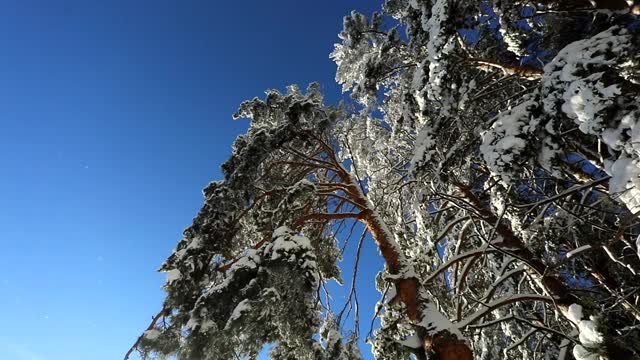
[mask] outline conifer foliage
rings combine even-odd
[[[284,93],[269,89],[265,98],[244,102],[234,117],[251,119],[249,130],[235,140],[230,158],[222,166],[224,178],[204,188],[204,205],[160,270],[167,273],[165,304],[125,357],[136,351],[144,357],[201,360],[254,358],[267,345],[273,359],[361,359],[360,337],[357,288],[353,285],[359,269],[361,246],[376,246],[385,265],[373,285],[382,293],[374,315],[380,325],[365,337],[376,359],[528,359],[595,360],[640,359],[640,24],[640,3],[632,1],[513,1],[386,0],[380,12],[368,17],[355,11],[347,16],[331,57],[337,65],[336,80],[353,101],[339,106],[326,105],[316,83],[302,91],[293,85]],[[326,285],[335,281],[350,289],[344,305],[332,298]],[[344,249],[352,239],[359,245],[354,259],[343,262]],[[359,238],[352,230],[365,229]]]

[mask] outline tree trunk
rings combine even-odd
[[[390,274],[399,276],[405,270],[406,260],[392,234],[371,203],[362,191],[358,183],[353,177],[349,176],[349,192],[360,204],[366,204],[366,208],[361,213],[360,221],[365,225],[378,247],[384,259]],[[464,339],[458,339],[457,336],[447,331],[441,331],[435,334],[428,335],[422,340],[426,353],[436,353],[438,360],[473,360],[473,353]],[[397,291],[397,297],[392,301],[401,301],[406,307],[408,316],[410,320],[418,322],[422,321],[419,310],[420,306],[418,297],[420,284],[415,277],[397,279],[395,284]]]
[[[577,304],[585,308],[579,298],[574,295],[561,279],[553,275],[546,265],[539,259],[525,246],[523,241],[507,226],[503,223],[499,222],[500,219],[490,210],[485,208],[479,198],[472,192],[470,188],[462,184],[457,183],[456,186],[464,196],[477,210],[482,216],[484,220],[496,227],[496,233],[502,237],[502,242],[491,243],[496,247],[524,262],[528,267],[528,271],[538,283],[554,300],[555,304],[562,315],[573,324],[569,310],[569,307],[573,304]],[[606,357],[611,360],[629,358],[631,357],[620,357],[620,354],[632,354],[633,352],[625,348],[617,341],[609,337],[605,337],[603,344],[606,349]]]

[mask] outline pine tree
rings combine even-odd
[[[640,227],[636,218],[640,208],[640,155],[638,123],[640,119],[640,4],[629,1],[516,1],[386,0],[382,12],[370,17],[355,12],[345,17],[341,40],[330,56],[337,64],[336,79],[353,98],[353,105],[326,106],[316,84],[303,93],[293,86],[284,94],[271,90],[265,98],[244,102],[235,117],[252,119],[248,133],[237,138],[230,158],[223,166],[224,180],[212,183],[204,190],[205,204],[161,269],[167,273],[165,306],[131,349],[152,357],[177,355],[179,359],[212,359],[255,358],[265,344],[274,344],[269,356],[278,359],[361,359],[357,330],[348,335],[342,327],[343,312],[332,312],[324,284],[341,280],[341,249],[350,238],[341,230],[359,222],[365,230],[358,244],[370,235],[386,265],[375,285],[382,294],[376,314],[382,322],[370,341],[377,359],[534,359],[640,359]],[[357,301],[352,290],[346,303]]]

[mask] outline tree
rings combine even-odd
[[[269,355],[276,359],[359,359],[357,323],[349,335],[342,327],[346,309],[358,308],[354,284],[341,311],[333,311],[325,285],[329,281],[342,281],[338,262],[357,222],[364,226],[358,249],[369,234],[386,264],[375,285],[383,295],[378,305],[381,323],[371,340],[376,358],[457,359],[640,359],[640,266],[638,213],[640,209],[640,155],[636,125],[640,119],[640,39],[639,4],[629,1],[431,1],[387,0],[383,12],[368,18],[354,11],[346,20],[332,56],[337,65],[336,80],[353,96],[353,105],[326,106],[315,83],[304,93],[292,86],[284,95],[271,89],[264,100],[245,101],[235,116],[252,119],[248,133],[237,138],[230,158],[223,166],[224,180],[212,183],[204,190],[205,204],[161,269],[167,273],[165,306],[130,350],[158,357],[175,354],[181,359],[229,359],[256,356],[265,344],[275,344]],[[358,250],[353,275],[358,275]]]

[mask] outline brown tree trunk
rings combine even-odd
[[[573,294],[567,287],[562,280],[551,274],[547,266],[539,259],[525,246],[523,241],[506,225],[500,222],[498,217],[489,210],[484,207],[480,199],[472,192],[470,188],[462,184],[457,183],[456,186],[464,196],[482,216],[484,220],[496,227],[496,233],[503,238],[502,242],[493,243],[494,246],[519,259],[529,266],[528,271],[538,282],[543,289],[554,299],[554,303],[562,315],[568,320],[573,323],[569,313],[569,305],[576,304],[582,305],[580,299]],[[606,346],[606,358],[612,360],[617,359],[630,358],[631,351],[625,348],[618,342],[614,341],[609,337],[605,337],[603,344]],[[620,358],[620,354],[627,354]]]
[[[378,247],[384,259],[390,274],[399,276],[403,268],[405,259],[386,224],[381,219],[356,182],[350,176],[349,181],[350,195],[356,197],[357,203],[366,204],[366,208],[361,212],[360,220],[367,228]],[[473,353],[465,341],[446,331],[442,331],[436,334],[428,336],[423,339],[425,351],[435,353],[438,360],[473,360]],[[420,321],[418,290],[420,286],[416,278],[400,278],[395,284],[397,291],[397,297],[393,300],[402,302],[406,306],[408,318],[414,321]]]

